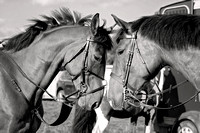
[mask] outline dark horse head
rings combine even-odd
[[[7,118],[0,126],[6,125],[4,131],[15,132],[23,130],[25,132],[33,132],[38,128],[39,122],[35,114],[37,111],[42,115],[42,95],[52,81],[61,69],[68,71],[69,74],[77,90],[76,92],[77,96],[77,102],[83,109],[91,110],[99,106],[103,95],[103,88],[102,81],[104,76],[106,60],[106,52],[112,48],[112,42],[109,33],[105,27],[99,25],[99,15],[98,13],[93,16],[87,16],[82,19],[79,13],[73,12],[66,8],[63,8],[59,11],[54,11],[52,16],[43,16],[44,20],[33,20],[34,24],[28,27],[25,32],[19,34],[7,40],[8,41],[3,50],[0,51],[0,58],[1,62],[0,73],[1,91],[6,93],[0,93],[2,105],[0,105],[2,112],[0,118],[2,119]]]
[[[192,15],[156,15],[143,17],[135,21],[131,22],[126,22],[120,19],[113,15],[113,17],[116,23],[120,28],[117,35],[114,37],[115,41],[118,45],[116,50],[114,63],[110,81],[110,87],[108,93],[108,98],[113,108],[118,109],[122,109],[131,110],[136,114],[140,111],[145,103],[142,102],[138,96],[141,92],[143,87],[153,78],[157,75],[161,68],[165,66],[170,66],[178,70],[197,88],[199,88],[200,71],[199,73],[200,66],[199,64],[200,53],[199,46],[200,40],[200,17]]]

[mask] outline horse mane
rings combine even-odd
[[[5,44],[4,50],[12,50],[15,52],[20,50],[29,46],[39,34],[43,32],[54,28],[57,27],[65,25],[77,25],[86,26],[90,25],[92,15],[88,15],[82,18],[80,13],[75,11],[71,12],[68,8],[63,8],[65,7],[61,8],[60,7],[60,11],[56,10],[52,12],[52,16],[41,15],[41,16],[43,20],[37,19],[31,19],[30,21],[34,23],[28,27],[25,31],[26,32],[19,33],[19,34],[5,40],[9,41]]]
[[[91,111],[81,108],[77,103],[75,106],[75,115],[72,127],[72,133],[91,133],[95,123],[96,123],[96,114],[94,110],[91,110]]]
[[[146,37],[155,42],[162,47],[166,49],[186,49],[190,46],[191,47],[200,48],[200,44],[199,46],[200,40],[200,16],[190,15],[181,15],[175,14],[173,15],[158,15],[146,16],[139,19],[133,22],[132,23],[132,28],[133,32],[135,31],[140,32],[141,35]]]

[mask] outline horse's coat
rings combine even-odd
[[[106,55],[106,50],[110,50],[112,46],[108,31],[103,26],[99,28],[99,14],[94,15],[92,19],[88,17],[81,19],[79,15],[75,13],[74,16],[68,9],[62,8],[61,12],[55,11],[53,17],[43,16],[45,19],[44,21],[38,20],[34,20],[35,24],[31,25],[24,33],[21,33],[9,39],[3,50],[0,53],[0,110],[0,117],[1,121],[0,126],[0,132],[18,133],[16,132],[27,133],[36,132],[39,127],[41,122],[36,116],[34,112],[36,111],[41,115],[43,115],[42,100],[42,95],[48,86],[59,71],[61,67],[67,70],[73,80],[76,89],[83,93],[86,93],[98,87],[102,86],[102,80],[98,78],[104,76]],[[78,103],[82,108],[90,110],[99,106],[103,94],[103,90],[83,96],[78,99]],[[88,71],[82,74],[82,70],[86,67]],[[84,82],[87,87],[82,88]],[[90,26],[84,26],[88,24],[89,22]],[[98,75],[99,77],[95,76],[94,74]]]
[[[128,82],[129,86],[125,86],[116,80],[114,76],[111,76],[110,83],[110,88],[108,94],[108,98],[112,104],[114,108],[130,110],[134,114],[140,113],[141,108],[137,108],[124,101],[123,87],[129,88],[131,90],[135,93],[148,82],[157,75],[158,72],[165,66],[170,66],[181,72],[196,88],[198,91],[200,87],[200,59],[200,49],[199,51],[200,43],[200,17],[193,15],[156,15],[144,17],[135,21],[129,23],[122,20],[113,15],[114,18],[117,24],[121,27],[115,39],[118,44],[118,49],[117,47],[112,73],[121,79],[123,79],[126,75],[125,73],[127,69],[126,64],[131,51],[133,53],[133,57],[131,58],[130,71],[128,71]],[[133,104],[135,101],[133,98]]]

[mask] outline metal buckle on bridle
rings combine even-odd
[[[88,75],[89,73],[87,69],[83,69],[85,70],[82,70],[82,80],[80,84],[80,89],[78,98],[79,97],[81,97],[85,92],[86,94],[86,90],[87,91],[89,86],[87,82],[88,80]]]
[[[124,101],[132,106],[137,107],[141,107],[143,106],[144,108],[145,103],[147,100],[147,96],[145,92],[143,91],[135,91],[135,92],[128,88],[124,89]],[[138,96],[141,96],[141,98],[136,97]],[[145,98],[142,97],[145,96]]]

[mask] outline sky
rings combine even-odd
[[[149,15],[153,15],[160,7],[176,2],[183,0],[0,0],[0,40],[7,37],[11,37],[21,32],[30,24],[31,24],[29,20],[35,18],[41,18],[40,14],[41,15],[51,15],[52,10],[58,10],[62,7],[66,7],[73,11],[78,11],[84,16],[91,14],[100,13],[101,20],[105,18],[107,22],[106,26],[108,27],[114,24],[114,21],[110,14],[113,14],[126,21],[132,21],[137,19],[143,16]]]

